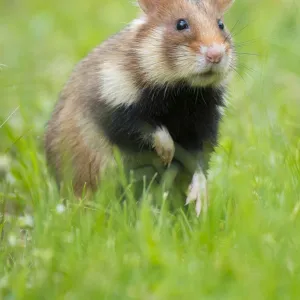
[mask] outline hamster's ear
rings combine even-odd
[[[217,7],[220,12],[221,13],[225,13],[231,6],[234,2],[236,0],[215,0],[216,2]]]
[[[157,4],[158,4],[159,0],[139,0],[137,1],[141,9],[147,14],[152,11],[153,11]]]

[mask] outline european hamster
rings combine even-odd
[[[90,52],[76,67],[62,91],[46,130],[45,139],[46,158],[49,164],[55,171],[57,182],[63,181],[65,169],[63,160],[68,152],[73,173],[73,185],[76,196],[81,196],[84,187],[91,191],[96,190],[107,167],[114,164],[113,145],[119,149],[124,160],[136,160],[141,153],[149,152],[167,166],[172,162],[176,148],[182,148],[198,160],[191,178],[186,204],[196,200],[196,211],[198,216],[202,208],[207,209],[206,179],[209,157],[217,143],[219,123],[222,115],[220,109],[225,105],[224,100],[227,85],[236,60],[232,38],[223,21],[223,16],[234,0],[137,0],[142,12],[140,16],[120,32],[107,40]]]

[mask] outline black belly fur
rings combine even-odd
[[[218,106],[223,106],[223,89],[218,89],[209,87],[205,88],[197,88],[182,84],[177,84],[179,85],[167,88],[165,87],[145,88],[142,92],[139,100],[130,105],[122,105],[117,107],[111,107],[102,101],[97,108],[93,108],[92,113],[96,122],[103,130],[112,143],[116,144],[125,151],[138,151],[151,149],[151,142],[147,143],[143,137],[150,133],[155,127],[163,125],[167,128],[175,142],[184,148],[189,151],[198,151],[202,149],[203,142],[208,141],[214,144],[217,142],[218,128],[220,117]]]

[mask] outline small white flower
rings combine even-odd
[[[56,207],[56,212],[59,214],[63,214],[64,213],[66,209],[64,205],[62,204],[58,204]]]
[[[15,247],[17,244],[17,238],[14,234],[10,234],[8,237],[8,242],[11,247]]]
[[[33,217],[29,215],[25,215],[25,216],[19,218],[19,221],[20,227],[25,228],[33,228],[34,226],[34,222]]]
[[[34,224],[34,222],[33,217],[29,215],[25,215],[24,220],[25,225],[27,225],[29,227],[33,228]]]

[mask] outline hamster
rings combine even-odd
[[[51,118],[47,124],[45,136],[45,149],[47,162],[54,171],[58,183],[64,180],[66,168],[64,163],[67,159],[72,169],[72,181],[75,194],[80,197],[84,189],[92,192],[97,189],[107,168],[114,165],[113,147],[118,147],[124,161],[138,159],[140,153],[151,153],[166,167],[170,165],[176,156],[177,149],[183,149],[196,160],[185,203],[196,202],[195,208],[198,216],[202,210],[207,210],[207,190],[206,181],[209,158],[217,143],[219,123],[222,117],[221,109],[225,104],[224,98],[236,59],[232,38],[223,21],[224,14],[232,4],[234,0],[137,0],[141,10],[141,15],[120,32],[109,38],[89,53],[83,60],[78,63],[61,93]]]

